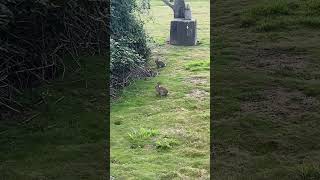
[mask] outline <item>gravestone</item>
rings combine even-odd
[[[196,20],[192,19],[191,10],[188,4],[187,7],[184,0],[175,0],[173,4],[171,3],[167,0],[162,0],[165,4],[172,8],[174,13],[174,18],[171,22],[169,43],[173,45],[178,45],[191,46],[196,45],[197,41],[197,24]]]

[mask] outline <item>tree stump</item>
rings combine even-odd
[[[196,45],[197,39],[197,25],[196,20],[179,19],[175,19],[171,21],[170,36],[170,41],[169,41],[171,45],[193,46]]]

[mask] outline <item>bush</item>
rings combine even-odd
[[[148,71],[144,69],[144,65],[149,57],[150,53],[150,50],[147,44],[148,38],[144,30],[143,25],[143,21],[135,14],[142,13],[141,8],[136,0],[118,0],[116,1],[111,1],[111,60],[110,65],[111,69],[111,81],[110,85],[111,95],[115,94],[116,89],[128,85],[131,79],[146,75],[147,76],[149,75]],[[143,0],[143,4],[149,3],[148,0]]]

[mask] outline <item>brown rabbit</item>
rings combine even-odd
[[[160,85],[159,81],[155,87],[157,94],[158,94],[162,97],[163,96],[167,96],[168,92],[168,90],[164,87],[160,86]]]
[[[163,61],[159,60],[159,59],[158,57],[155,61],[155,62],[157,66],[157,68],[162,68],[166,66],[166,65]]]

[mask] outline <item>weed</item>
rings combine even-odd
[[[159,131],[158,130],[150,129],[141,128],[137,130],[136,129],[132,129],[132,130],[129,134],[128,132],[129,139],[131,143],[131,148],[141,148],[145,146],[145,145],[150,143],[152,137],[159,135]]]
[[[178,141],[174,139],[170,138],[163,137],[165,138],[158,139],[156,142],[156,148],[160,150],[165,150],[172,149],[174,145],[178,145]]]

